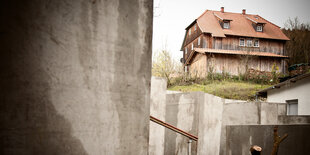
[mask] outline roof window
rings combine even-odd
[[[223,28],[225,29],[229,29],[230,27],[230,22],[229,21],[225,21],[223,24]]]
[[[262,32],[263,28],[263,26],[261,25],[257,25],[256,30],[256,31],[261,32]]]

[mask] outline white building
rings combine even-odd
[[[263,90],[258,92],[257,94],[261,96],[267,96],[267,102],[287,103],[287,114],[290,115],[310,115],[310,73],[300,75],[296,77],[283,82]]]

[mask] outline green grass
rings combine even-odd
[[[194,84],[183,86],[173,86],[168,88],[168,90],[178,91],[187,92],[200,91],[215,95],[224,98],[228,99],[245,100],[254,100],[255,98],[255,93],[260,90],[270,87],[272,85],[265,85],[257,84],[249,82],[229,81],[213,81],[208,84],[204,85],[198,84]]]

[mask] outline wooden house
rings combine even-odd
[[[228,73],[232,75],[236,75],[244,73],[246,70],[251,68],[256,70],[265,71],[272,71],[273,68],[280,72],[285,72],[285,61],[288,57],[285,54],[284,48],[285,42],[290,39],[281,31],[280,27],[270,22],[258,15],[246,14],[246,10],[244,9],[239,13],[224,12],[224,7],[222,7],[220,11],[207,10],[187,27],[181,50],[183,53],[183,60],[185,71],[189,71],[191,74],[195,74],[199,76],[205,76],[208,72],[219,73]]]

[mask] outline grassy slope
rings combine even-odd
[[[168,90],[181,91],[186,92],[197,91],[201,91],[218,96],[224,98],[230,99],[245,100],[253,100],[255,97],[255,92],[266,88],[272,86],[270,85],[262,85],[248,82],[222,81],[215,81],[213,82],[205,85],[195,84],[184,86],[173,86],[169,88],[168,89]]]

